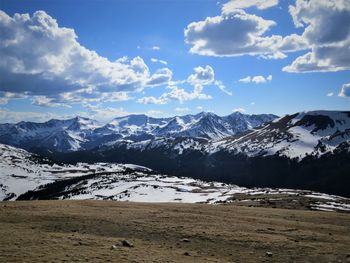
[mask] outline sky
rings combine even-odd
[[[136,113],[146,114],[156,117],[193,114],[203,111],[210,111],[222,116],[238,111],[250,114],[270,113],[281,115],[312,110],[350,110],[350,2],[346,0],[241,0],[222,1],[200,0],[187,1],[181,0],[158,1],[152,0],[123,1],[101,0],[0,0],[0,122],[43,121],[53,118],[68,118],[78,115],[107,122],[116,117]]]

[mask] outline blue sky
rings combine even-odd
[[[323,109],[332,110],[350,110],[350,29],[350,5],[346,0],[314,1],[307,6],[305,1],[252,0],[250,5],[235,0],[219,2],[215,1],[110,1],[103,0],[85,1],[48,0],[32,1],[0,0],[0,8],[3,12],[0,21],[0,43],[11,43],[0,47],[0,53],[6,63],[0,64],[0,122],[12,122],[22,120],[32,120],[43,121],[50,118],[62,118],[77,115],[87,116],[106,121],[120,115],[131,113],[144,113],[156,116],[168,116],[210,111],[220,115],[226,115],[238,110],[248,113],[271,113],[282,115],[299,111]],[[73,29],[77,38],[66,32],[62,28]],[[22,15],[28,13],[29,17],[15,17],[15,12]],[[324,23],[331,18],[335,23]],[[289,6],[294,6],[294,13],[290,11]],[[298,60],[308,53],[309,57]],[[291,40],[287,36],[298,36]],[[126,71],[121,75],[115,71]],[[39,10],[45,11],[33,15]],[[270,59],[273,55],[279,59]]]

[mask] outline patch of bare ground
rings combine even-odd
[[[256,207],[247,207],[234,205],[174,204],[154,204],[107,201],[26,201],[22,202],[0,202],[0,262],[319,262],[350,262],[350,214],[342,213]]]

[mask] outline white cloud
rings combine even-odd
[[[88,89],[83,89],[73,92],[67,92],[62,94],[58,94],[57,99],[52,100],[53,103],[59,103],[63,102],[72,103],[81,103],[102,102],[100,101],[109,102],[126,101],[131,99],[133,98],[129,96],[127,92],[97,92],[90,88],[86,88]],[[49,99],[51,98],[46,98]]]
[[[233,94],[232,92],[227,90],[226,87],[222,82],[223,81],[216,80],[214,83],[221,91],[230,96],[234,95]]]
[[[346,83],[348,84],[343,84],[340,92],[338,95],[338,96],[343,97],[350,97],[350,83]]]
[[[328,92],[326,96],[330,97],[334,95],[334,93],[333,92],[329,92],[329,94]]]
[[[190,110],[190,109],[186,107],[182,108],[178,107],[179,108],[175,108],[175,111],[180,113],[189,112]]]
[[[249,76],[246,77],[238,80],[240,81],[238,82],[245,83],[250,83],[251,81],[251,77]]]
[[[196,86],[195,84],[193,91],[188,92],[182,88],[180,88],[176,86],[169,86],[170,91],[162,95],[164,95],[168,98],[172,100],[176,100],[182,103],[186,101],[195,100],[195,99],[202,100],[209,100],[213,98],[209,95],[203,93],[203,86],[198,84]]]
[[[152,49],[153,50],[157,51],[161,49],[160,48],[159,46],[153,46]]]
[[[202,111],[203,109],[203,107],[201,106],[197,106],[196,109]]]
[[[163,95],[157,98],[152,96],[139,98],[137,101],[138,103],[145,104],[157,104],[159,105],[166,104],[169,100],[166,95]]]
[[[100,121],[105,122],[112,120],[114,118],[122,116],[128,115],[131,113],[123,109],[122,107],[117,108],[113,107],[102,107],[100,104],[96,105],[84,104],[83,106],[86,108],[87,112],[82,112],[78,115],[83,116],[88,118],[95,119]]]
[[[187,81],[189,84],[194,86],[199,85],[209,85],[213,84],[221,90],[221,91],[230,96],[232,96],[232,92],[228,91],[222,81],[218,80],[215,80],[215,75],[214,70],[211,66],[207,65],[204,68],[199,66],[200,67],[195,67],[194,70],[195,73],[190,75],[187,79]]]
[[[213,85],[219,88],[223,92],[228,95],[232,95],[232,92],[228,91],[223,83],[219,80],[215,80],[215,76],[213,68],[208,65],[204,67],[194,67],[194,73],[189,75],[187,79],[182,81],[170,81],[170,79],[167,80],[169,85],[168,85],[167,89],[171,91],[166,92],[157,98],[152,96],[148,97],[144,97],[137,100],[138,103],[147,104],[165,104],[172,100],[178,101],[182,103],[186,101],[197,100],[207,100],[212,99],[212,96],[203,93],[204,86]],[[194,87],[192,91],[188,91],[183,88],[177,86],[177,84],[184,84],[186,83]]]
[[[347,0],[329,0],[325,1],[315,0],[297,0],[295,4],[290,6],[289,9],[296,27],[305,28],[301,37],[306,41],[311,49],[311,51],[305,54],[300,56],[289,65],[283,68],[283,71],[296,73],[305,72],[331,72],[350,69],[350,2]]]
[[[138,99],[137,101],[138,103],[147,104],[166,104],[170,101],[178,101],[182,104],[186,101],[197,100],[195,99],[202,100],[208,100],[213,98],[209,95],[203,93],[203,86],[198,84],[197,84],[192,91],[186,91],[185,89],[177,87],[178,86],[169,86],[166,88],[170,90],[170,91],[163,93],[161,96],[157,97],[149,96],[151,97],[143,97]]]
[[[5,109],[1,109],[0,107],[0,122],[3,123],[16,123],[22,121],[23,121],[43,122],[53,118],[58,119],[65,119],[70,117],[72,116],[67,116],[54,114],[49,112],[43,112],[45,113],[40,112],[36,112],[26,111],[25,112],[19,111],[12,111]]]
[[[147,83],[148,86],[156,86],[168,84],[171,81],[173,73],[170,69],[166,68],[162,68],[162,69],[157,70],[150,78]]]
[[[295,34],[284,37],[277,35],[273,35],[267,36],[267,32],[277,23],[273,21],[265,19],[256,15],[249,14],[241,9],[232,9],[226,8],[220,16],[212,17],[207,17],[204,21],[194,22],[190,23],[184,31],[186,43],[192,45],[190,52],[201,55],[212,56],[230,56],[257,55],[262,58],[273,59],[279,59],[287,57],[284,53],[307,48],[306,44],[303,38]],[[249,1],[240,1],[242,5],[247,5]]]
[[[129,60],[128,56],[124,56],[122,57],[117,59],[116,62],[125,63]]]
[[[259,75],[257,76],[248,76],[244,78],[240,79],[239,78],[239,82],[244,83],[251,83],[260,84],[264,83],[271,82],[273,77],[271,76],[273,75],[269,75],[265,78],[264,76]]]
[[[350,2],[346,0],[296,0],[294,4],[289,6],[289,10],[296,28],[304,28],[302,35],[292,34],[285,36],[270,34],[267,33],[277,23],[273,21],[265,19],[256,15],[246,13],[243,9],[251,7],[262,9],[277,5],[279,1],[269,0],[249,0],[245,1],[231,0],[223,6],[221,15],[214,17],[208,17],[202,21],[190,23],[185,30],[185,41],[192,46],[189,52],[209,56],[232,56],[251,55],[266,59],[282,59],[287,57],[286,53],[291,52],[306,50],[306,53],[296,58],[291,64],[284,67],[282,71],[295,73],[312,72],[333,72],[350,69]]]
[[[262,76],[254,76],[251,81],[257,84],[264,83],[266,83],[267,80]]]
[[[45,100],[57,105],[64,103],[77,102],[85,102],[85,94],[89,99],[92,95],[96,100],[105,98],[105,93],[128,92],[139,92],[149,85],[157,85],[170,76],[169,71],[162,69],[152,75],[141,57],[136,57],[132,59],[125,57],[112,61],[99,55],[95,51],[87,49],[78,42],[78,38],[73,29],[59,26],[56,20],[43,11],[37,11],[31,16],[27,14],[15,14],[12,18],[4,12],[0,10],[0,28],[1,32],[0,39],[0,91],[33,96],[45,96],[40,99],[33,99],[40,104]],[[73,101],[62,100],[70,97]]]
[[[213,68],[210,66],[208,65],[204,67],[205,68],[198,66],[200,67],[195,67],[194,70],[195,73],[190,75],[187,79],[187,82],[191,84],[192,85],[198,85],[196,84],[204,85],[208,85],[213,83],[215,79],[214,72]]]
[[[4,92],[0,91],[0,105],[4,105],[8,103],[9,100],[16,99],[23,99],[27,97],[26,94],[20,94],[9,92]]]
[[[278,5],[278,0],[232,0],[224,4],[222,9],[224,13],[228,13],[233,11],[235,9],[242,9],[252,7],[254,6],[259,9],[265,9]]]
[[[64,107],[71,108],[71,106],[63,103],[56,103],[55,104],[54,99],[43,96],[34,96],[32,102],[33,106],[34,105],[45,107]]]
[[[274,52],[276,53],[264,55],[260,55],[259,57],[264,59],[271,60],[283,59],[287,57],[287,55],[279,51]]]
[[[237,108],[233,110],[233,112],[237,112],[244,113],[246,110],[243,108]]]
[[[160,63],[164,65],[167,65],[168,64],[167,61],[155,58],[151,58],[151,62],[156,63]]]

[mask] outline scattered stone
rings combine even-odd
[[[266,251],[266,256],[271,257],[273,256],[273,253],[268,251],[267,253]]]
[[[190,242],[190,240],[186,238],[182,239],[181,241],[186,243]]]
[[[118,247],[116,245],[112,245],[111,248],[111,250],[116,249]]]
[[[185,252],[184,255],[186,256],[190,256],[189,252]]]
[[[134,247],[134,245],[130,242],[127,240],[122,240],[121,242],[122,246],[127,247]]]

